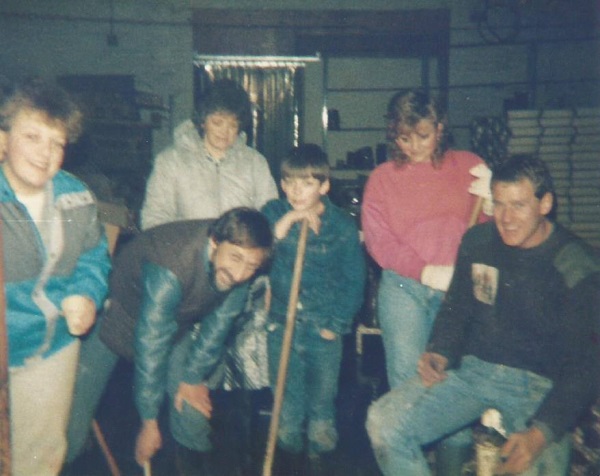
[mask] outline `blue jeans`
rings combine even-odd
[[[210,421],[200,412],[187,403],[183,403],[182,411],[180,413],[174,406],[174,397],[183,378],[186,367],[186,363],[190,347],[196,335],[194,330],[187,333],[183,339],[175,345],[169,359],[168,382],[168,391],[170,399],[169,412],[169,420],[172,433],[175,440],[181,445],[189,449],[197,451],[206,452],[212,450],[212,444],[210,440],[211,428]]]
[[[433,323],[445,293],[423,285],[412,279],[401,276],[390,270],[383,270],[378,292],[377,313],[382,334],[382,338],[385,354],[387,377],[390,388],[395,388],[402,383],[416,375],[418,358],[425,349]]]
[[[320,328],[316,322],[299,316],[296,321],[289,361],[283,402],[281,410],[278,435],[278,445],[283,449],[293,453],[300,453],[304,448],[304,428],[307,424],[308,453],[313,454],[333,451],[337,445],[338,437],[336,426],[335,401],[338,389],[338,383],[342,354],[342,339],[339,335],[333,340],[323,339],[320,335]],[[276,387],[285,325],[270,323],[268,327],[268,340],[269,376],[272,388]]]
[[[99,323],[97,323],[90,334],[82,340],[76,377],[67,436],[68,449],[66,459],[67,464],[72,462],[80,453],[86,441],[100,400],[119,357],[106,346],[99,338]]]
[[[465,356],[459,370],[450,370],[445,381],[426,389],[417,377],[399,388],[394,389],[372,404],[367,414],[367,429],[377,461],[385,476],[422,476],[430,474],[427,464],[420,447],[464,427],[480,417],[486,408],[496,408],[502,413],[504,426],[509,434],[527,429],[527,421],[534,413],[552,386],[551,381],[531,372],[485,362],[472,356]],[[570,434],[559,442],[550,444],[536,460],[534,467],[522,474],[527,476],[542,475],[560,476],[567,473],[570,451]]]

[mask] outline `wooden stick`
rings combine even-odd
[[[476,201],[471,212],[470,218],[468,222],[468,228],[470,228],[476,224],[477,224],[479,216],[481,213],[483,207],[484,199],[483,197],[478,196]]]
[[[97,421],[94,419],[92,422],[92,428],[97,441],[98,441],[100,447],[109,467],[112,476],[121,476],[121,474],[115,459],[113,456]]]
[[[151,464],[150,460],[149,460],[144,463],[143,468],[144,472],[144,476],[151,476]]]
[[[293,335],[298,302],[298,298],[308,231],[308,220],[303,220],[297,248],[297,251],[293,274],[287,311],[286,324],[283,340],[274,399],[274,403],[270,423],[265,460],[263,468],[263,476],[271,476],[272,467],[276,443],[279,420],[283,399],[290,353]]]
[[[1,464],[0,473],[3,476],[9,476],[12,474],[11,463],[11,446],[9,390],[9,373],[8,350],[8,343],[6,323],[6,302],[4,276],[3,243],[1,224],[0,220],[0,466]]]

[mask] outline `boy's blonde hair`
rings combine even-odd
[[[322,183],[330,179],[330,167],[327,155],[318,145],[310,143],[301,145],[292,149],[288,155],[283,158],[280,168],[282,179],[291,178],[302,178],[311,177],[317,179]]]

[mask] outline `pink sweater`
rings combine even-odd
[[[469,169],[483,162],[479,156],[467,151],[447,151],[440,169],[435,169],[431,163],[410,163],[398,168],[395,162],[387,162],[377,167],[371,174],[365,187],[361,217],[366,246],[373,259],[384,269],[394,270],[397,274],[419,280],[424,265],[453,265],[462,236],[465,231],[477,197],[468,192],[469,185],[476,178],[469,173]],[[482,215],[480,221],[486,220]]]

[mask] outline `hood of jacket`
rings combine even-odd
[[[176,127],[173,134],[173,143],[175,148],[181,151],[192,152],[195,154],[207,154],[203,139],[200,135],[194,123],[190,120],[186,120]],[[240,148],[246,146],[247,137],[245,132],[241,131],[231,149]]]

